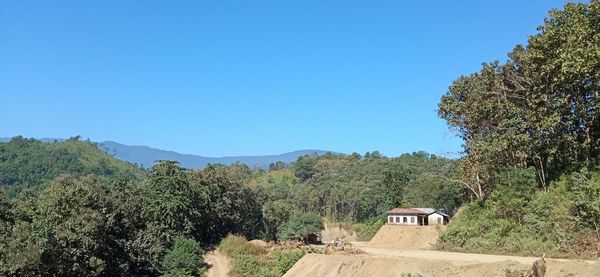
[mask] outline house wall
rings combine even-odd
[[[387,224],[396,225],[418,225],[418,220],[417,216],[403,215],[388,215],[388,219]]]
[[[434,213],[428,216],[428,221],[429,225],[434,225],[438,224],[443,225],[444,223],[444,217],[436,213]]]

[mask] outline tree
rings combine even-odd
[[[497,62],[485,63],[479,72],[456,79],[440,101],[438,113],[459,135],[465,142],[466,163],[469,181],[465,182],[479,199],[493,188],[494,175],[506,167],[535,168],[541,188],[548,192],[548,184],[562,173],[575,171],[584,166],[590,170],[597,164],[600,153],[600,69],[600,25],[596,23],[600,18],[600,1],[593,1],[589,4],[579,3],[567,3],[563,10],[551,10],[538,34],[531,36],[526,46],[517,45],[509,54],[509,60],[503,64]]]
[[[157,233],[155,238],[165,244],[170,242],[172,236],[181,235],[193,235],[195,224],[202,216],[201,211],[206,202],[206,193],[202,188],[191,183],[186,170],[179,166],[178,162],[172,161],[160,161],[158,164],[152,167],[145,185],[145,191],[149,202],[145,210],[146,215],[155,226]]]
[[[204,264],[201,259],[203,252],[203,250],[196,240],[178,236],[173,239],[173,244],[166,253],[161,263],[163,276],[171,276],[175,277],[184,276],[202,276]]]
[[[117,192],[111,191],[104,181],[96,177],[85,177],[79,178],[65,177],[57,180],[35,200],[32,212],[27,216],[16,222],[8,241],[6,258],[8,275],[15,276],[36,276],[41,274],[58,276],[91,275],[113,275],[146,274],[153,273],[143,253],[123,251],[130,247],[137,234],[137,230],[130,225],[136,219],[128,218],[115,199],[120,199]],[[140,214],[141,210],[128,212]]]
[[[193,180],[205,189],[208,197],[207,202],[207,206],[203,209],[206,213],[202,221],[197,221],[198,240],[211,243],[216,243],[223,237],[229,233],[236,234],[242,234],[247,237],[255,237],[264,230],[263,225],[261,206],[258,202],[256,192],[248,188],[239,180],[232,179],[226,169],[219,168],[210,164],[200,172],[194,173]]]
[[[388,169],[384,171],[383,189],[382,194],[386,196],[386,204],[388,205],[389,209],[402,206],[406,189],[409,179],[409,174],[407,170],[403,168],[401,164],[393,163]]]
[[[304,241],[306,242],[310,240],[311,237],[318,235],[320,231],[324,229],[323,222],[322,218],[318,214],[312,213],[301,213],[295,215],[282,225],[281,225],[277,235],[280,240],[288,240],[292,239]]]
[[[275,200],[277,201],[268,202],[263,206],[262,210],[263,214],[263,218],[265,225],[267,235],[269,239],[275,241],[277,238],[277,233],[279,228],[281,224],[287,221],[294,212],[294,206],[284,200]]]
[[[269,164],[269,171],[282,170],[286,169],[287,168],[287,164],[286,163],[281,161],[277,161],[277,162]]]
[[[569,190],[572,192],[576,213],[584,226],[592,228],[596,234],[597,240],[600,243],[600,173],[596,172],[592,174],[585,172],[575,173],[570,181],[570,186]],[[600,246],[597,246],[597,251],[600,251]]]
[[[315,173],[316,172],[314,167],[316,163],[316,157],[307,155],[305,155],[297,159],[294,165],[294,173],[301,181],[305,181],[312,177]]]
[[[7,239],[14,223],[14,217],[12,209],[12,204],[6,195],[6,194],[2,188],[0,188],[0,274],[3,274],[4,270],[4,262],[6,250]]]
[[[11,226],[14,222],[14,215],[12,209],[12,204],[10,200],[7,196],[4,190],[0,187],[0,239],[4,237],[9,231]],[[1,240],[0,243],[1,246]]]

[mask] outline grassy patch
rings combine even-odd
[[[385,218],[376,218],[366,223],[358,223],[353,225],[353,229],[354,229],[357,235],[357,240],[360,241],[368,241],[372,239],[379,230],[385,223]]]
[[[230,235],[221,241],[218,249],[233,259],[233,266],[231,274],[234,276],[251,276],[262,277],[281,276],[286,272],[301,258],[311,249],[303,250],[296,249],[290,250],[280,249],[276,247],[269,249],[257,246],[250,243],[242,236]]]

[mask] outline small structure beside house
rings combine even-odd
[[[448,224],[449,219],[449,215],[446,214],[438,210],[431,208],[395,208],[385,213],[387,216],[387,224],[394,225],[444,225]]]

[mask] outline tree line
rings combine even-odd
[[[507,61],[484,63],[479,71],[456,79],[439,102],[439,114],[464,141],[464,157],[459,160],[458,177],[454,181],[468,189],[475,201],[467,203],[441,238],[441,246],[450,249],[515,253],[538,255],[542,253],[557,255],[600,255],[600,147],[600,0],[587,3],[568,3],[561,9],[551,10],[536,34],[530,36],[526,45],[517,45],[509,52]]]
[[[179,270],[195,276],[201,273],[201,265],[197,263],[189,268],[172,267],[178,260],[173,255],[186,249],[200,249],[201,245],[209,245],[217,242],[228,233],[236,233],[251,237],[257,237],[261,228],[261,212],[252,191],[230,178],[222,169],[210,166],[201,171],[191,171],[181,168],[176,162],[164,161],[150,169],[144,182],[136,182],[122,176],[111,178],[94,175],[88,175],[80,177],[62,176],[52,181],[42,191],[24,190],[16,199],[8,199],[4,194],[0,202],[2,207],[0,253],[0,269],[4,274],[12,276],[37,276],[46,275],[69,276],[116,276],[169,274]],[[200,262],[200,257],[196,253],[195,260]]]
[[[526,45],[516,45],[508,55],[508,60],[502,63],[497,61],[485,63],[479,71],[456,79],[439,102],[439,114],[457,133],[464,141],[466,158],[462,160],[463,182],[468,185],[475,197],[482,198],[493,189],[495,175],[507,167],[534,168],[541,188],[548,191],[550,181],[557,179],[563,173],[576,171],[582,168],[593,169],[599,164],[600,144],[600,43],[600,3],[596,0],[589,3],[568,3],[562,10],[556,9],[551,10],[542,25],[538,27],[539,33],[530,36]]]
[[[376,152],[349,155],[333,154],[305,156],[290,164],[279,162],[273,164],[266,170],[251,168],[244,164],[210,165],[202,169],[186,169],[174,161],[161,161],[147,170],[119,161],[102,151],[93,143],[74,138],[63,142],[46,143],[18,137],[7,143],[0,143],[0,274],[10,276],[58,275],[62,276],[201,275],[204,267],[200,256],[204,250],[218,244],[227,234],[241,235],[248,239],[312,241],[323,227],[322,217],[350,223],[369,222],[382,216],[383,212],[397,206],[423,206],[441,208],[451,212],[466,200],[466,190],[438,176],[453,172],[457,165],[455,161],[421,152],[390,159]]]

